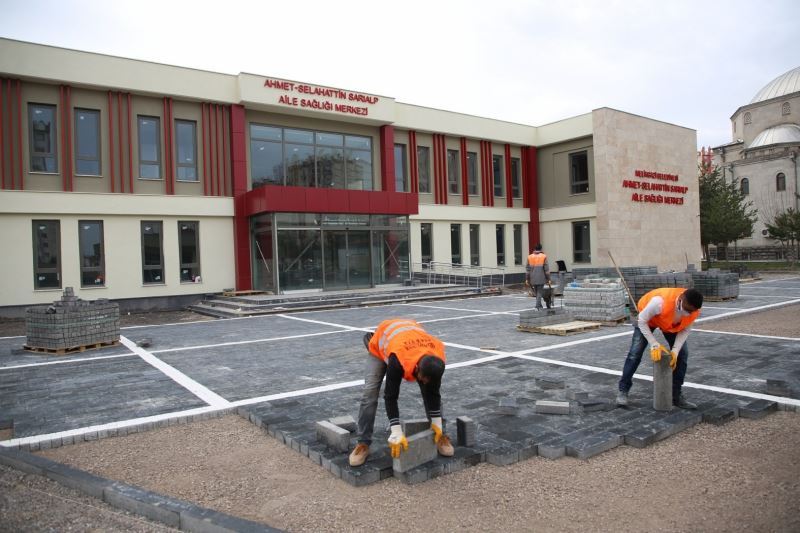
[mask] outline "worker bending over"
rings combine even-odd
[[[358,418],[358,444],[349,457],[350,466],[363,465],[369,454],[381,382],[386,375],[386,383],[384,391],[385,409],[389,420],[391,432],[388,442],[390,446],[392,457],[397,457],[409,446],[401,427],[398,405],[399,390],[402,380],[416,381],[420,388],[427,416],[430,421],[438,453],[443,456],[453,456],[454,449],[448,437],[442,431],[442,422],[440,388],[442,376],[445,369],[445,356],[444,345],[440,340],[426,332],[418,322],[408,319],[388,319],[379,324],[374,334],[368,332],[363,338],[369,354],[366,361],[365,382]]]
[[[632,379],[640,363],[645,348],[649,343],[652,361],[659,362],[662,352],[670,357],[670,365],[673,370],[672,398],[675,406],[686,409],[694,409],[698,407],[684,398],[681,391],[687,369],[689,352],[686,342],[692,324],[699,315],[703,300],[702,294],[694,289],[672,288],[659,288],[646,293],[638,302],[638,322],[634,329],[631,346],[626,358],[622,375],[618,387],[617,404],[623,406],[628,405],[628,394],[632,384]],[[653,333],[656,328],[660,329],[670,347],[669,351],[657,341]]]
[[[545,283],[550,284],[550,277],[546,254],[542,250],[542,244],[537,244],[534,249],[534,252],[528,256],[526,270],[530,286],[536,299],[536,309],[542,309],[542,301],[543,288]]]

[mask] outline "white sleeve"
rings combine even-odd
[[[659,343],[654,336],[648,324],[649,320],[661,313],[663,302],[663,297],[657,296],[652,298],[645,308],[638,314],[638,326],[641,332],[651,345]]]
[[[691,329],[691,325],[679,332],[676,336],[672,349],[676,354],[679,353],[687,338]]]

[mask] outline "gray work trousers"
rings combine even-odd
[[[386,363],[371,354],[367,353],[366,358],[363,393],[360,405],[357,424],[358,438],[358,442],[368,445],[372,443],[372,438],[381,385],[385,375],[387,367]]]
[[[542,309],[542,299],[543,289],[544,285],[531,285],[531,287],[536,299],[536,309]]]

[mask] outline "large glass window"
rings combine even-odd
[[[468,191],[468,195],[479,195],[478,186],[477,159],[477,153],[473,152],[467,152],[467,169]]]
[[[432,262],[432,223],[421,223],[421,260],[423,264]]]
[[[96,110],[80,109],[76,108],[74,114],[75,156],[75,171],[77,175],[101,176],[100,119],[100,112]]]
[[[199,222],[195,221],[178,221],[179,239],[180,269],[180,278],[181,282],[200,282],[199,230]]]
[[[160,160],[160,120],[158,117],[138,116],[139,167],[140,179],[161,179]]]
[[[179,120],[175,120],[176,132],[177,172],[177,179],[185,181],[198,181],[197,160],[197,146],[196,125],[196,121]]]
[[[514,265],[522,265],[522,224],[514,224],[513,227],[514,260]]]
[[[501,266],[505,265],[505,225],[501,224],[496,224],[496,243],[497,265]]]
[[[395,185],[395,190],[398,192],[408,192],[408,183],[406,157],[406,145],[402,144],[395,144],[394,147]]]
[[[569,155],[570,165],[570,180],[571,194],[578,194],[587,193],[589,190],[588,163],[588,156],[586,151],[575,153]]]
[[[451,264],[461,264],[462,260],[461,247],[461,224],[451,224],[450,227],[451,251]]]
[[[503,168],[503,156],[497,155],[493,155],[493,175],[494,197],[503,197],[505,194],[505,182]]]
[[[252,256],[253,288],[259,290],[274,291],[275,287],[275,281],[274,270],[275,272],[273,245],[273,213],[268,213],[255,216],[251,218]]]
[[[573,261],[576,263],[591,263],[590,244],[589,221],[572,222],[573,246]]]
[[[105,286],[104,257],[104,245],[103,222],[94,220],[78,221],[79,233],[79,246],[80,260],[81,282],[82,287]]]
[[[321,289],[323,285],[323,273],[322,269],[323,261],[321,233],[319,228],[311,229],[288,229],[278,228],[278,234],[279,282],[281,290]]]
[[[470,264],[473,266],[479,266],[480,262],[480,224],[470,224],[469,227],[470,251]]]
[[[60,222],[56,220],[32,220],[34,266],[34,289],[54,289],[61,288],[60,239]]]
[[[401,283],[409,277],[409,250],[407,217],[389,217],[372,215],[372,226],[394,226],[387,229],[374,229],[372,233],[374,276],[376,284],[395,283]]]
[[[162,221],[142,221],[141,226],[142,266],[143,284],[164,284],[163,240]]]
[[[250,124],[251,167],[252,189],[265,185],[283,185],[284,179],[282,149],[282,143],[283,137],[281,128]]]
[[[521,198],[521,192],[520,161],[518,158],[511,158],[511,178],[512,194],[512,198]]]
[[[30,171],[35,172],[58,173],[57,151],[56,107],[52,105],[34,104],[29,104],[30,160]]]
[[[372,170],[372,139],[367,137],[276,127],[250,123],[250,143],[252,188],[268,185],[279,185],[347,189],[369,190],[373,189]]]
[[[460,173],[459,150],[451,150],[447,149],[447,169],[448,189],[450,194],[460,194],[461,177]]]
[[[418,177],[418,189],[420,193],[430,193],[430,149],[426,146],[417,146],[417,153]]]

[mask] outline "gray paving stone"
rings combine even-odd
[[[619,435],[608,432],[600,432],[585,437],[566,446],[566,454],[581,459],[586,460],[598,454],[614,448],[622,444],[623,438]]]
[[[715,425],[722,425],[734,420],[738,417],[738,409],[729,407],[713,407],[702,412],[702,421],[708,423]]]
[[[739,416],[742,418],[757,419],[765,417],[768,414],[777,410],[777,402],[760,399],[751,402],[746,405],[739,408]]]
[[[535,412],[542,414],[551,414],[570,415],[570,402],[542,400],[537,400],[535,406]]]
[[[461,416],[456,418],[457,426],[457,442],[458,446],[464,446],[471,447],[475,445],[477,434],[477,423],[467,416]]]
[[[545,375],[536,377],[535,381],[536,385],[543,389],[547,390],[552,389],[563,389],[565,386],[565,381],[557,377],[550,375]]]
[[[589,398],[589,392],[573,390],[568,390],[566,394],[567,399],[572,400],[583,400]]]
[[[550,459],[556,459],[562,457],[566,454],[566,446],[563,438],[555,438],[537,444],[537,455]]]
[[[348,452],[350,445],[350,432],[326,421],[320,421],[315,424],[317,438],[335,450],[342,452]],[[280,431],[276,431],[276,437],[280,440],[283,436]],[[280,432],[281,436],[277,436]]]
[[[393,459],[393,469],[395,473],[403,473],[415,468],[434,459],[438,456],[437,448],[433,440],[433,431],[427,430],[408,437],[408,449],[401,452],[399,457]]]
[[[103,499],[111,505],[120,508],[165,524],[171,527],[180,528],[180,513],[182,509],[189,510],[193,505],[186,502],[179,503],[179,501],[129,485],[123,483],[115,482],[103,490]]]
[[[332,418],[328,420],[332,424],[346,430],[351,433],[357,431],[357,424],[352,415],[346,415]]]
[[[519,450],[509,447],[501,447],[487,450],[486,455],[486,462],[499,466],[503,466],[515,463],[519,461]]]
[[[279,533],[280,531],[269,526],[204,508],[197,507],[194,509],[188,509],[180,512],[181,529],[195,533]]]
[[[426,418],[424,419],[413,419],[402,421],[401,422],[402,431],[407,437],[430,429],[432,423]]]
[[[517,415],[519,412],[519,407],[516,398],[510,397],[506,398],[501,398],[498,403],[498,407],[497,412],[504,415]]]

